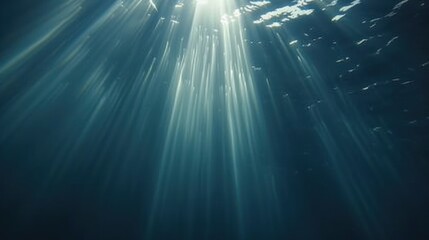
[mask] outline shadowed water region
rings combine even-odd
[[[0,11],[0,239],[340,239],[429,239],[429,79],[429,0],[284,0],[262,1],[225,0],[87,0],[41,1],[17,0],[2,4]]]

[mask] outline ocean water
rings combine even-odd
[[[254,1],[232,0],[87,0],[41,1],[18,0],[2,4],[0,11],[0,239],[270,239],[429,239],[429,0],[292,0]]]

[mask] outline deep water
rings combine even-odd
[[[91,0],[41,1],[17,0],[2,4],[0,11],[0,239],[310,239],[375,239],[398,240],[429,239],[429,0],[363,0],[241,1]]]

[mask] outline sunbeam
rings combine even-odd
[[[245,221],[249,221],[250,217],[245,215],[245,209],[255,204],[266,211],[258,213],[265,219],[274,216],[276,203],[272,201],[274,194],[264,178],[267,173],[259,167],[269,162],[268,156],[263,153],[267,140],[264,136],[264,126],[253,76],[241,21],[231,23],[220,21],[222,16],[237,7],[230,1],[197,1],[188,35],[184,44],[184,51],[180,54],[172,76],[165,113],[167,130],[153,202],[152,219],[148,231],[156,225],[159,230],[168,227],[158,223],[173,221],[170,216],[166,220],[160,212],[178,212],[178,217],[185,213],[190,215],[189,222],[183,223],[191,234],[198,222],[199,216],[209,221],[215,213],[211,211],[214,207],[213,197],[222,197],[233,205],[227,206],[227,211],[234,215],[239,228],[246,226]],[[198,206],[209,210],[203,213],[191,210]],[[245,229],[240,229],[238,237],[245,239]],[[219,182],[228,187],[224,189],[219,189]],[[205,231],[208,235],[212,230],[206,227]],[[268,211],[267,206],[271,206]]]

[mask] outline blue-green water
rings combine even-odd
[[[425,239],[429,239],[429,150],[429,82],[429,2],[424,0],[363,0],[239,1],[91,0],[41,1],[18,0],[2,4],[0,12],[0,239]]]

